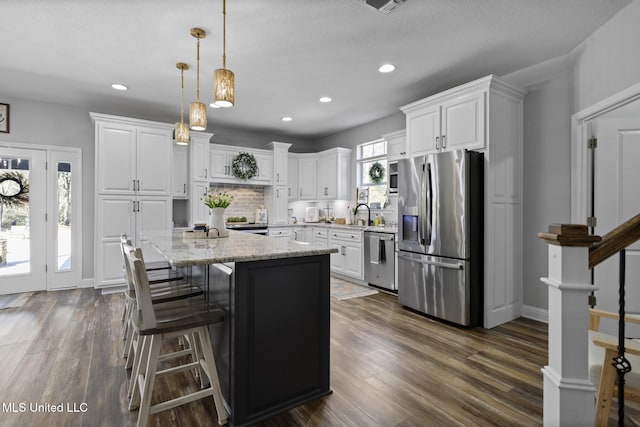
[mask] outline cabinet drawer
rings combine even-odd
[[[350,241],[354,242],[358,242],[362,241],[362,232],[335,231],[330,231],[330,238],[333,240]]]
[[[267,231],[269,236],[278,237],[290,237],[291,235],[291,230],[288,228],[271,228]]]
[[[328,235],[328,231],[325,229],[318,228],[314,228],[312,233],[313,237],[324,238],[326,239]]]

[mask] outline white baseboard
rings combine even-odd
[[[87,279],[82,279],[81,283],[81,287],[84,288],[93,288],[94,286],[94,278],[85,278]]]
[[[102,296],[103,295],[107,295],[117,293],[121,293],[125,291],[126,287],[125,285],[119,285],[121,286],[115,285],[117,286],[113,286],[100,288]]]
[[[545,323],[548,323],[548,310],[536,307],[524,305],[522,307],[522,317],[538,321]]]

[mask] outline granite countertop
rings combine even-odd
[[[393,225],[377,226],[351,225],[344,224],[326,223],[321,222],[315,223],[310,223],[301,222],[294,224],[269,224],[269,228],[288,227],[303,227],[307,226],[314,227],[337,228],[347,229],[351,230],[368,231],[387,233],[397,233],[397,226]]]
[[[146,236],[151,244],[155,248],[173,265],[178,267],[202,264],[209,264],[229,262],[241,262],[320,255],[338,252],[338,248],[329,248],[317,245],[285,239],[274,238],[245,232],[229,230],[229,236],[224,238],[208,239],[201,239],[183,238],[182,233],[173,233],[153,234]]]

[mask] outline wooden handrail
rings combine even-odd
[[[640,213],[632,218],[621,224],[603,236],[602,240],[592,245],[589,249],[589,268],[593,268],[613,255],[619,252],[640,239]]]

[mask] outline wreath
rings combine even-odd
[[[375,162],[370,168],[368,174],[371,180],[374,184],[376,184],[380,183],[383,179],[385,175],[385,170],[381,163],[379,162]]]
[[[241,152],[232,160],[232,171],[234,176],[243,179],[250,179],[258,174],[258,166],[255,158],[253,154],[245,152]]]
[[[29,186],[27,177],[21,173],[16,171],[6,172],[0,175],[0,203],[4,206],[15,206],[29,203]]]

